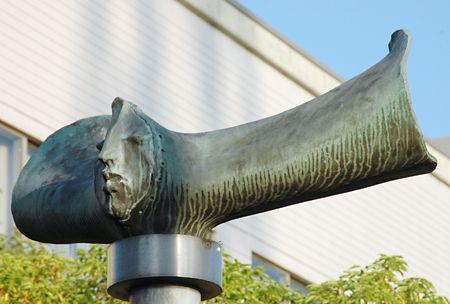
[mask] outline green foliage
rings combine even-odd
[[[16,232],[12,238],[8,239],[4,236],[0,236],[0,303],[36,303],[40,304],[49,303],[122,303],[124,302],[111,298],[106,292],[106,246],[93,246],[89,251],[79,250],[77,254],[77,259],[66,258],[54,252],[50,252],[41,244],[29,241],[24,241],[20,233]]]
[[[414,278],[398,279],[407,271],[407,263],[399,256],[382,256],[372,264],[363,268],[355,265],[336,281],[328,281],[321,284],[310,285],[307,297],[297,291],[292,291],[287,283],[281,284],[270,279],[264,272],[263,267],[253,268],[249,265],[243,264],[225,254],[223,272],[223,293],[214,299],[205,302],[205,304],[217,303],[228,304],[234,303],[275,304],[314,304],[319,303],[348,304],[415,304],[450,304],[447,298],[438,296],[432,284],[425,279]],[[10,239],[0,234],[0,303],[91,303],[95,304],[106,303],[126,303],[109,297],[106,291],[106,246],[97,245],[88,250],[78,250],[76,259],[66,258],[48,250],[41,244],[24,239],[17,231]]]
[[[303,303],[304,297],[302,293],[298,291],[289,289],[288,283],[282,284],[271,279],[264,272],[263,267],[252,268],[251,265],[242,264],[228,254],[224,254],[223,281],[223,290],[222,294],[215,298],[205,303],[224,303],[228,304],[235,303],[269,304],[286,303],[286,304]]]
[[[401,281],[398,277],[403,276],[407,269],[407,265],[401,256],[393,256],[381,255],[381,257],[372,264],[363,268],[357,265],[354,266],[348,270],[337,281],[328,281],[321,284],[315,284],[308,286],[309,290],[308,297],[306,303],[342,304],[347,303],[370,304],[416,304],[423,304],[427,303],[434,304],[440,304],[449,303],[447,298],[438,296],[434,287],[429,281],[421,278],[406,278]]]

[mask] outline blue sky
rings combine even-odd
[[[423,133],[430,138],[450,136],[450,0],[410,1],[383,0],[371,1],[352,0],[332,1],[317,0],[313,1],[287,0],[237,0],[244,6],[346,79],[356,76],[381,60],[388,52],[388,43],[393,32],[398,29],[408,29],[411,33],[413,40],[407,67],[410,91],[414,109]]]

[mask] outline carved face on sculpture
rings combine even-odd
[[[142,117],[143,114],[133,105],[121,99],[116,99],[113,104],[113,115],[110,127],[107,132],[105,140],[96,145],[100,152],[98,156],[98,161],[95,166],[96,174],[96,193],[104,211],[120,221],[125,222],[130,219],[130,215],[133,209],[139,205],[149,193],[151,186],[151,178],[154,166],[153,151],[153,137],[150,127]],[[145,206],[139,206],[139,208],[145,208]]]

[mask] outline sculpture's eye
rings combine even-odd
[[[98,151],[101,151],[103,147],[104,143],[104,140],[96,144],[96,149],[97,147]]]
[[[127,138],[128,143],[129,142],[134,143],[139,145],[143,145],[143,136],[137,135],[133,135]]]

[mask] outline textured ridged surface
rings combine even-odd
[[[161,233],[173,233],[173,231],[203,236],[215,225],[231,219],[296,203],[352,190],[405,176],[428,172],[434,169],[435,163],[426,151],[422,137],[410,105],[403,66],[408,49],[408,37],[399,32],[397,54],[392,53],[376,66],[345,84],[311,102],[271,118],[231,129],[171,140],[181,143],[190,143],[180,148],[185,156],[182,167],[160,169],[165,187],[160,189],[153,207],[157,215],[148,217],[146,230]],[[182,214],[177,216],[163,218],[164,212]],[[171,146],[165,147],[164,139],[160,144],[167,151],[171,152]],[[171,163],[170,158],[171,153],[167,153],[167,163]]]
[[[50,220],[49,215],[62,210],[64,202],[70,205],[83,200],[74,210],[86,210],[98,204],[90,192],[91,171],[81,170],[67,171],[65,177],[73,175],[71,182],[61,178],[62,188],[54,188],[64,194],[65,185],[73,190],[73,181],[80,177],[86,190],[76,195],[52,198],[53,192],[41,195],[43,190],[37,187],[32,196],[26,196],[29,190],[23,186],[42,167],[58,166],[57,162],[52,160],[51,166],[31,160],[20,177],[15,193],[13,211],[18,228],[28,236],[42,241],[59,242],[83,241],[88,242],[111,242],[120,230],[123,236],[158,233],[185,234],[203,237],[216,225],[232,219],[289,205],[356,189],[407,176],[430,172],[436,167],[435,160],[428,154],[411,107],[406,81],[405,65],[410,45],[409,33],[400,31],[393,34],[391,45],[393,49],[387,57],[367,71],[326,94],[298,107],[269,118],[232,128],[212,132],[195,134],[181,134],[167,130],[142,113],[137,107],[118,98],[113,102],[113,116],[100,155],[87,146],[82,151],[90,149],[89,159],[101,158],[96,164],[97,180],[102,171],[109,194],[101,196],[101,188],[96,190],[105,214],[98,213],[98,208],[86,217],[86,223],[75,221],[69,232],[62,230],[57,237],[34,230],[36,223],[51,228],[57,223],[60,228],[71,215]],[[124,142],[138,135],[142,138],[142,129],[146,132],[150,141],[130,149],[140,155],[151,152],[151,172],[135,173],[134,182],[146,180],[145,174],[151,176],[151,187],[139,201],[114,199],[115,195],[110,188],[118,188],[118,177],[129,182],[129,176],[120,176],[118,169],[130,159],[121,147],[130,147]],[[61,144],[60,154],[68,153],[67,162],[76,162],[86,159],[86,155],[74,155],[72,143],[66,147],[64,143],[53,143],[50,139],[48,146]],[[118,225],[107,238],[109,227],[95,227],[102,222],[110,222],[115,217]],[[91,119],[79,122],[81,129],[71,128],[81,134]],[[41,156],[48,148],[44,144],[36,154]],[[113,208],[122,208],[121,217],[113,212]],[[109,124],[104,119],[102,127],[106,128]],[[87,227],[93,231],[86,235]],[[91,216],[98,220],[93,223]]]

